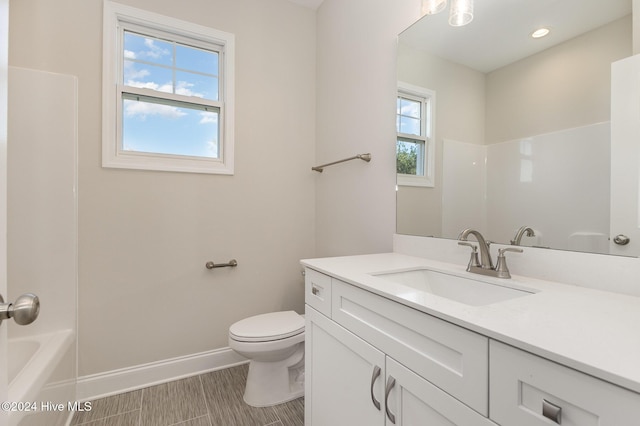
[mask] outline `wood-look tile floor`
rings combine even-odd
[[[76,412],[70,425],[97,426],[167,426],[171,425],[194,426],[304,426],[304,403],[302,398],[272,407],[256,408],[247,405],[242,398],[248,367],[248,363],[227,369],[212,372],[92,401],[92,410],[85,412]]]

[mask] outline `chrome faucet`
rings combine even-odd
[[[518,230],[514,238],[510,241],[512,246],[513,245],[521,245],[521,240],[524,235],[528,236],[526,237],[531,237],[535,236],[535,232],[532,228],[525,226],[521,226]]]
[[[524,252],[519,248],[504,248],[498,250],[498,259],[495,268],[493,265],[490,252],[490,245],[478,231],[471,229],[464,229],[457,238],[461,241],[457,244],[469,246],[472,248],[471,258],[467,267],[467,271],[474,273],[502,278],[511,278],[506,262],[505,252],[509,251],[514,252]],[[469,235],[474,235],[478,243],[480,251],[480,262],[478,259],[476,246],[466,241]]]
[[[489,247],[489,245],[480,232],[472,229],[464,229],[459,235],[458,239],[462,241],[467,241],[469,234],[474,235],[478,242],[480,253],[480,267],[484,269],[494,269]]]

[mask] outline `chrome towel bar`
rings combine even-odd
[[[231,259],[228,263],[215,263],[212,261],[207,262],[204,266],[208,269],[220,268],[225,267],[236,267],[238,263],[235,259]]]
[[[364,154],[359,154],[355,156],[340,160],[325,164],[318,166],[312,167],[313,172],[314,171],[323,172],[323,168],[336,164],[356,159],[360,159],[364,161],[369,162],[371,161],[371,155],[370,153],[366,153]]]

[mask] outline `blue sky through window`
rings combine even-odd
[[[206,108],[200,105],[171,101],[145,96],[138,96],[134,94],[124,94],[123,109],[122,150],[142,152],[215,158],[220,158],[219,139],[219,111],[214,107]],[[219,69],[219,54],[215,52],[141,35],[126,31],[124,37],[122,83],[126,86],[149,89],[159,92],[191,97],[214,101],[219,101],[218,81]]]

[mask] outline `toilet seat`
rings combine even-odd
[[[229,329],[229,335],[232,339],[243,342],[264,342],[285,339],[305,332],[305,320],[302,316],[293,311],[283,311],[258,315],[241,320],[233,324]]]

